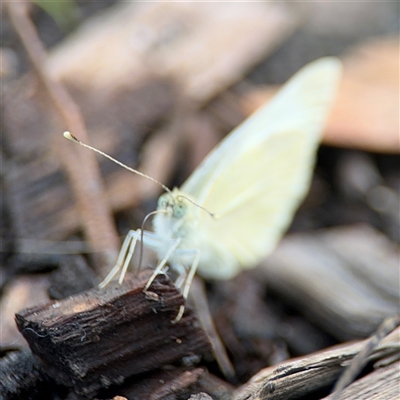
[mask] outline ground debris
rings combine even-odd
[[[107,289],[96,289],[59,301],[55,301],[19,312],[16,316],[17,326],[31,347],[32,352],[41,359],[47,372],[54,380],[87,396],[113,384],[122,383],[126,377],[157,369],[167,364],[178,361],[184,357],[196,355],[200,356],[210,351],[209,343],[191,310],[187,309],[181,321],[175,324],[171,322],[177,314],[180,306],[184,301],[182,296],[166,276],[160,274],[151,286],[150,290],[158,295],[159,301],[148,300],[143,292],[143,288],[149,277],[149,271],[143,271],[137,280],[127,276],[122,286],[110,284]]]
[[[367,225],[357,224],[352,226],[337,227],[305,234],[292,234],[283,239],[274,253],[270,255],[262,267],[256,271],[259,277],[267,282],[270,289],[281,293],[326,331],[341,341],[358,339],[368,337],[378,327],[382,320],[399,312],[399,289],[398,270],[399,248],[378,231]]]
[[[54,381],[43,371],[42,364],[39,359],[34,356],[28,348],[22,351],[11,351],[0,360],[0,398],[3,400],[14,400],[39,398],[45,400],[52,400],[52,395],[59,389]]]
[[[363,347],[366,341],[361,341],[356,343],[345,344],[300,358],[287,361],[277,366],[267,368],[262,370],[257,374],[246,384],[237,391],[234,396],[234,400],[252,400],[261,399],[286,400],[302,398],[322,398],[324,389],[328,394],[333,384],[344,368]],[[398,340],[399,328],[384,340],[373,352],[369,358],[369,362],[376,362],[394,355],[400,356],[400,349]],[[319,393],[320,397],[315,397],[315,393]],[[390,379],[393,379],[392,370]],[[398,363],[392,365],[393,369]],[[370,375],[365,376],[366,380]]]
[[[214,400],[232,400],[233,387],[227,383],[209,373],[203,368],[196,368],[191,370],[182,367],[174,368],[168,367],[142,376],[140,380],[131,380],[121,387],[115,389],[115,392],[131,400],[151,399],[152,400],[187,400],[190,395],[198,395],[202,393],[206,394]]]

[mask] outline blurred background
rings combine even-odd
[[[98,158],[101,174],[85,175],[93,170],[92,155],[60,138],[63,131],[69,129],[75,134],[86,130],[91,144],[124,163],[146,173],[170,187],[179,186],[208,152],[233,128],[275,93],[281,84],[306,63],[323,56],[338,56],[345,65],[339,94],[325,132],[310,193],[297,214],[290,231],[274,254],[259,268],[229,282],[208,283],[209,299],[217,327],[233,360],[240,382],[249,378],[262,367],[348,340],[367,337],[385,317],[398,313],[399,295],[398,244],[400,240],[399,193],[399,2],[268,2],[247,3],[70,1],[48,3],[37,1],[24,4],[24,14],[31,20],[38,36],[28,33],[26,41],[21,40],[23,29],[11,6],[2,3],[1,86],[2,133],[1,138],[1,279],[2,349],[27,346],[22,337],[18,339],[13,319],[18,310],[54,298],[60,298],[93,286],[109,267],[122,237],[131,229],[140,227],[145,215],[154,209],[161,188],[132,174],[103,158]],[[71,98],[58,103],[43,79],[61,84]],[[71,120],[70,99],[85,125],[82,129],[80,117]],[[105,249],[107,257],[93,257]],[[32,60],[40,60],[33,69]]]

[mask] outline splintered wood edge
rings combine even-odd
[[[206,335],[200,326],[192,310],[187,308],[183,317],[178,323],[172,323],[184,301],[183,297],[168,277],[160,274],[152,284],[147,293],[142,293],[152,271],[142,271],[137,279],[128,275],[122,285],[112,283],[104,289],[96,288],[60,301],[53,301],[43,305],[26,309],[15,315],[18,328],[28,342],[32,352],[42,360],[49,375],[58,382],[70,387],[79,393],[91,396],[99,390],[114,383],[119,383],[129,376],[156,369],[187,356],[199,356],[210,352],[210,345]]]
[[[356,400],[360,399],[377,400],[395,399],[399,394],[399,379],[400,361],[396,362],[383,368],[379,368],[367,375],[354,382],[345,389],[343,391],[340,396],[340,400]],[[329,400],[333,397],[331,394],[323,400]]]
[[[330,385],[335,381],[343,370],[358,352],[359,352],[367,342],[364,340],[354,343],[341,345],[300,358],[293,359],[276,366],[265,368],[252,377],[250,381],[237,390],[233,400],[256,399],[284,399],[305,396],[312,392]],[[369,358],[370,361],[374,360],[383,359],[395,354],[400,355],[400,346],[398,340],[400,328],[397,328],[380,343]]]

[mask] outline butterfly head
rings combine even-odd
[[[157,209],[165,211],[166,213],[170,215],[174,218],[179,219],[185,216],[187,212],[188,205],[184,197],[177,194],[173,192],[169,193],[166,193],[160,196],[158,200],[158,204]]]

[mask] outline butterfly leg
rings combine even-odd
[[[133,230],[129,231],[124,241],[118,256],[117,261],[115,265],[110,272],[106,277],[99,285],[100,288],[104,288],[109,282],[111,282],[121,269],[122,267],[122,272],[119,281],[120,285],[122,282],[136,246],[137,241],[140,237],[140,229],[136,231]]]
[[[134,253],[136,246],[137,242],[141,240],[142,232],[139,228],[138,230],[134,231],[134,230],[129,231],[124,241],[119,254],[117,260],[116,264],[107,276],[99,285],[100,288],[104,288],[121,270],[121,272],[119,279],[119,284],[122,283],[129,265]],[[163,241],[160,237],[151,232],[143,231],[143,243],[147,247],[153,249],[157,249]]]
[[[181,289],[182,294],[185,299],[188,297],[189,290],[197,269],[200,258],[200,254],[201,254],[200,250],[196,249],[187,249],[183,250],[176,251],[176,256],[180,258],[193,257],[192,265],[187,272],[186,276],[183,279],[181,274],[177,280],[178,287],[182,287],[182,291]],[[179,322],[183,315],[185,310],[185,306],[181,304],[178,314],[172,322],[175,323]]]
[[[175,283],[175,286],[180,290],[186,278],[187,272],[185,268],[182,264],[176,265],[178,264],[174,264],[173,268],[177,273],[178,274],[177,278],[174,283]]]
[[[130,263],[134,253],[137,242],[141,237],[142,231],[139,229],[135,231],[130,231],[133,232],[132,236],[133,236],[132,240],[128,248],[128,253],[125,259],[121,272],[118,282],[121,285],[123,281]],[[140,265],[139,265],[135,268],[140,269]],[[143,237],[143,243],[145,243],[144,236]],[[143,230],[143,234],[145,233]]]
[[[175,251],[178,246],[180,242],[180,239],[177,239],[173,240],[171,245],[164,257],[159,263],[146,285],[143,291],[146,292],[149,288],[156,277],[157,275],[161,273],[161,272],[168,260]]]

